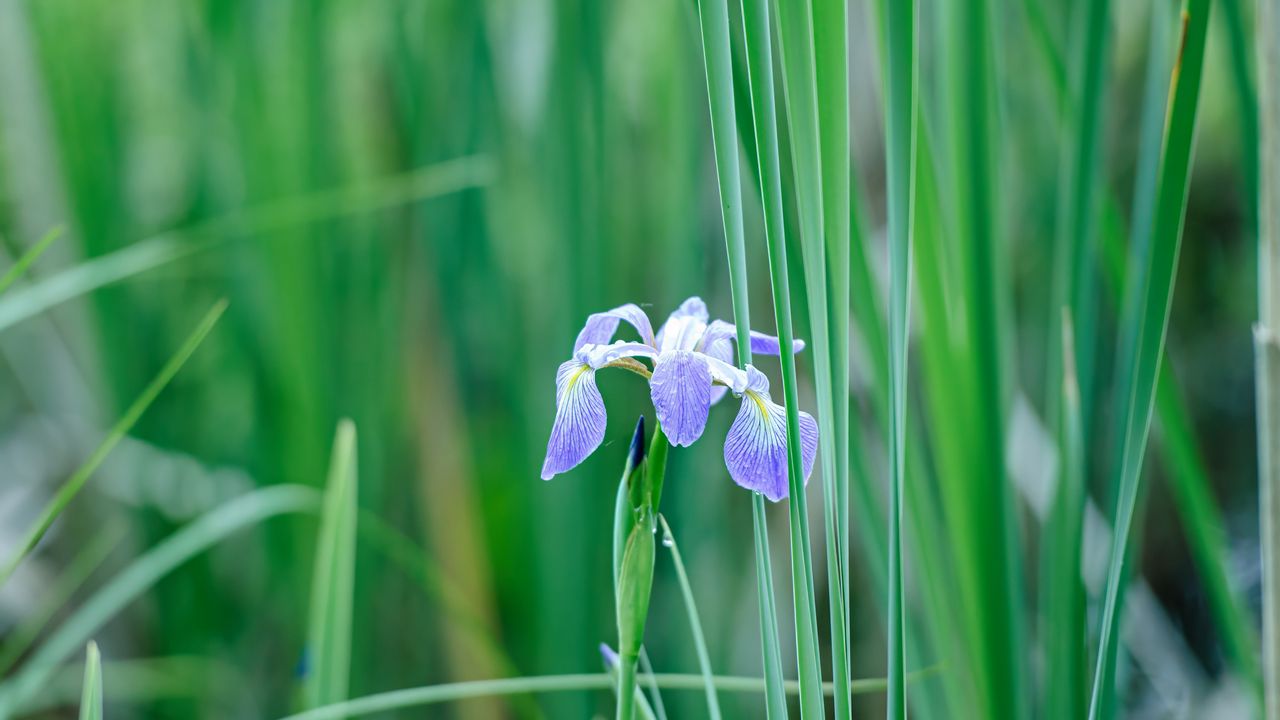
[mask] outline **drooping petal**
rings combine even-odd
[[[607,345],[598,345],[588,344],[578,349],[575,353],[575,359],[587,364],[594,369],[599,369],[623,357],[640,357],[655,358],[658,354],[651,345],[643,343],[618,341]]]
[[[701,299],[695,296],[687,299],[668,318],[659,331],[657,337],[657,346],[660,351],[675,350],[693,350],[706,329],[709,316],[705,304]]]
[[[706,353],[708,348],[718,345],[725,341],[730,341],[730,348],[734,347],[733,343],[736,339],[736,328],[734,324],[719,320],[715,320],[709,324],[697,347]],[[770,355],[776,356],[780,354],[780,340],[776,337],[752,330],[750,334],[750,348],[753,354]],[[805,348],[804,340],[794,339],[792,345],[793,353],[799,353]],[[733,361],[731,356],[728,361]]]
[[[576,358],[560,365],[557,375],[557,409],[541,474],[542,479],[547,480],[578,465],[598,448],[604,439],[607,420],[604,403],[595,381],[595,368]]]
[[[712,374],[704,354],[684,350],[671,350],[658,356],[650,383],[652,400],[664,434],[674,446],[688,446],[698,439],[705,429],[711,402]]]
[[[649,318],[636,304],[628,303],[608,311],[591,314],[576,339],[574,347],[575,352],[587,344],[603,345],[611,342],[621,319],[625,320],[635,328],[640,335],[640,341],[651,346],[657,344]]]
[[[767,378],[752,367],[748,365],[749,385],[743,396],[742,406],[726,438],[724,450],[726,465],[733,480],[742,487],[761,493],[770,500],[776,502],[788,496],[788,475],[786,416],[784,408],[772,402],[769,396]],[[812,471],[818,444],[818,426],[808,413],[800,412],[800,437],[802,468],[806,483]]]
[[[752,330],[750,334],[750,346],[753,354],[780,356],[780,340],[776,337]],[[801,352],[805,347],[805,342],[800,339],[792,339],[792,354]]]
[[[705,346],[703,352],[708,356],[728,366],[732,366],[733,358],[733,343],[727,339],[721,339]],[[711,402],[713,406],[717,403],[728,393],[729,388],[724,385],[717,384],[712,387]]]

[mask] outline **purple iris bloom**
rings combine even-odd
[[[788,495],[786,417],[784,409],[772,401],[766,376],[749,364],[744,372],[733,365],[735,326],[720,320],[710,322],[703,300],[692,296],[673,312],[655,335],[646,313],[633,303],[589,316],[575,343],[573,358],[559,366],[556,382],[557,410],[541,475],[544,480],[572,469],[589,456],[604,440],[607,418],[602,398],[595,382],[595,372],[606,367],[624,367],[649,378],[651,397],[663,431],[672,445],[689,446],[703,434],[711,406],[731,390],[742,399],[742,406],[728,434],[724,448],[726,466],[735,482],[776,502]],[[800,412],[801,450],[805,480],[811,473],[818,443],[818,425],[808,413]],[[781,349],[778,338],[753,331],[749,334],[753,354],[778,355]],[[627,321],[640,335],[639,341],[612,341],[621,321]],[[805,345],[797,339],[791,351],[799,352]],[[652,369],[637,360],[643,358],[652,363]]]

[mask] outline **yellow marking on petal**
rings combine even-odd
[[[756,393],[748,390],[745,394],[755,401],[763,417],[768,418],[769,416],[769,410],[767,404],[761,396]]]
[[[582,374],[591,368],[588,364],[583,364],[574,374],[569,380],[566,386],[566,393],[572,389]]]

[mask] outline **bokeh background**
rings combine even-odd
[[[692,0],[118,0],[0,0],[0,270],[56,225],[66,229],[27,276],[31,283],[97,258],[118,263],[118,278],[0,330],[0,554],[7,556],[28,523],[217,300],[229,300],[227,314],[0,595],[0,649],[78,567],[88,574],[51,622],[180,525],[253,487],[289,483],[323,487],[335,425],[346,416],[359,428],[360,507],[366,515],[357,556],[352,695],[470,678],[599,671],[598,643],[615,640],[609,567],[613,496],[635,417],[652,411],[642,382],[625,372],[600,376],[611,419],[604,447],[578,469],[549,483],[537,479],[554,410],[554,375],[587,313],[637,301],[658,324],[687,295],[703,296],[715,318],[732,316],[696,13]],[[1214,7],[1185,237],[1167,351],[1203,454],[1230,552],[1229,580],[1255,616],[1259,581],[1250,323],[1255,314],[1253,199],[1256,182],[1248,7],[1224,0]],[[272,717],[297,707],[317,520],[288,516],[238,534],[165,578],[97,634],[108,664],[108,716],[124,718]],[[1058,158],[1056,68],[1040,40],[1064,47],[1069,2],[998,0],[1003,239],[1015,387],[1041,397]],[[757,675],[760,668],[748,496],[728,480],[718,445],[734,414],[730,402],[714,411],[704,441],[672,453],[663,508],[683,548],[717,673]],[[1150,588],[1164,669],[1136,668],[1125,687],[1132,717],[1170,717],[1179,705],[1161,687],[1233,702],[1219,637],[1167,486],[1164,457],[1152,452],[1135,567]],[[882,108],[872,9],[854,1],[851,12],[853,143],[859,218],[880,296],[884,282]],[[1124,213],[1131,201],[1152,3],[1115,3],[1105,122],[1104,174]],[[659,671],[694,672],[697,666],[670,558],[660,551],[647,648]],[[612,712],[607,691],[438,706],[399,717],[585,717]],[[854,552],[854,676],[883,675],[882,609]],[[773,328],[758,196],[748,183],[746,213],[755,325]],[[856,327],[852,382],[871,468],[882,470],[883,438],[871,418]],[[1034,401],[1011,424],[1011,455],[1038,457]],[[39,717],[73,717],[78,678],[49,691]],[[785,512],[773,511],[778,597],[786,600]],[[703,715],[699,692],[663,693],[672,718]],[[758,697],[723,694],[727,717],[760,716]],[[1114,335],[1115,297],[1101,297],[1100,328]],[[1034,561],[1035,514],[1022,505],[1028,558]],[[801,357],[802,396],[813,410],[809,358]],[[1099,375],[1107,378],[1114,348],[1102,342]],[[858,699],[862,712],[882,712],[875,694]]]

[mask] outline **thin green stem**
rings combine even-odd
[[[670,550],[688,617],[701,672],[704,678],[709,717],[713,720],[719,720],[721,714],[714,682],[714,675],[692,589],[680,551],[665,517],[659,514],[659,519],[664,534],[663,543]]]

